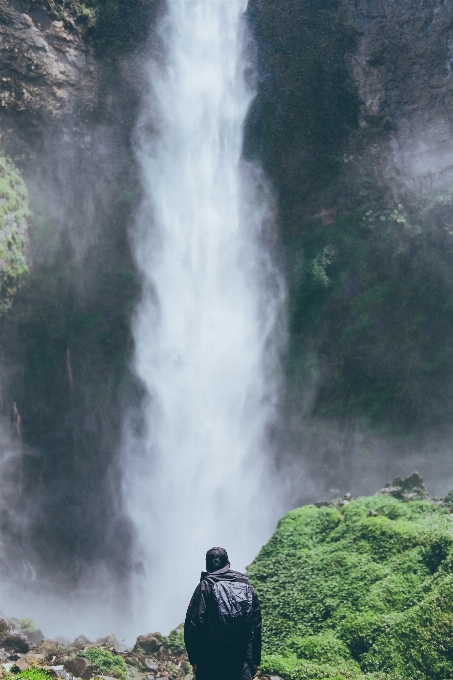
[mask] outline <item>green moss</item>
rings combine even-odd
[[[123,658],[119,655],[115,655],[105,648],[97,647],[93,647],[85,651],[80,652],[77,656],[83,657],[87,659],[95,666],[96,666],[99,672],[107,674],[114,674],[114,676],[125,680],[128,676],[128,671],[127,666]]]
[[[306,506],[290,512],[280,522],[274,535],[249,569],[249,576],[257,589],[263,608],[265,654],[263,660],[263,671],[291,680],[310,678],[355,678],[405,680],[441,680],[453,677],[453,523],[448,507],[436,505],[428,500],[403,503],[390,496],[379,495],[355,500],[342,508]]]
[[[27,259],[28,253],[28,225],[27,220],[30,214],[27,189],[25,183],[17,170],[7,158],[0,156],[0,315],[10,309],[15,295],[23,282],[24,276],[28,271]]]

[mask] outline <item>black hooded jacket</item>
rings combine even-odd
[[[250,585],[248,578],[244,575],[231,569],[227,566],[215,572],[202,572],[199,584],[193,594],[187,612],[184,627],[184,638],[190,664],[197,664],[205,657],[210,657],[225,653],[226,649],[214,648],[209,641],[206,628],[207,620],[207,604],[211,594],[211,586],[209,581],[231,581],[242,582]],[[251,642],[245,639],[243,648],[235,650],[228,650],[229,654],[237,653],[244,656],[244,660],[255,666],[260,665],[262,640],[261,631],[262,622],[260,606],[255,590],[251,586],[253,595],[253,636]]]

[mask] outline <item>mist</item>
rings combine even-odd
[[[25,180],[30,199],[28,272],[8,314],[0,318],[1,609],[7,615],[35,618],[48,637],[85,635],[94,638],[112,633],[133,643],[135,635],[157,629],[165,634],[180,623],[210,546],[224,545],[235,569],[245,569],[271,535],[279,518],[291,507],[344,495],[373,494],[394,476],[419,471],[432,495],[444,496],[453,486],[453,357],[452,353],[453,231],[450,52],[450,7],[423,3],[417,15],[406,2],[383,4],[382,15],[368,17],[366,3],[302,2],[291,7],[273,2],[169,2],[117,4],[119,15],[101,16],[98,28],[84,28],[71,45],[84,64],[76,86],[59,81],[69,106],[62,114],[2,98],[0,128],[4,150]],[[45,31],[57,18],[24,6],[35,29]],[[40,71],[33,83],[46,103],[55,92]]]

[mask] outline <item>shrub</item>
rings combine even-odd
[[[124,680],[128,677],[128,671],[127,666],[124,660],[121,656],[112,654],[109,650],[99,647],[93,647],[85,651],[80,652],[77,656],[83,657],[89,660],[100,672],[108,674],[114,673],[116,677],[118,677]]]

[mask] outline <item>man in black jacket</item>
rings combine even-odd
[[[189,660],[193,667],[197,680],[249,680],[256,674],[261,658],[261,627],[262,623],[260,607],[257,595],[246,576],[230,569],[227,552],[222,548],[213,548],[206,553],[206,572],[202,572],[199,584],[194,592],[187,611],[184,628],[184,638]]]

